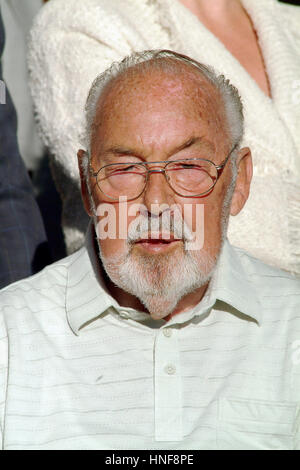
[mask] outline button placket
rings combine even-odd
[[[182,397],[178,337],[179,331],[171,328],[164,328],[157,333],[155,344],[154,352],[155,382],[155,440],[160,441],[180,441],[182,438]]]

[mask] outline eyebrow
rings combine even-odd
[[[168,157],[192,146],[196,144],[202,144],[207,147],[214,151],[214,146],[208,141],[203,139],[203,137],[190,137],[190,138],[174,148],[168,153]],[[119,156],[123,155],[128,156],[134,156],[138,158],[144,159],[141,153],[137,150],[133,148],[129,148],[116,146],[113,146],[103,152],[102,156],[113,155]]]
[[[203,137],[192,137],[180,145],[174,148],[169,154],[169,156],[170,156],[190,147],[191,147],[196,144],[203,144],[208,147],[210,147],[213,151],[213,145],[208,141],[203,139]]]
[[[121,147],[115,146],[117,147],[112,147],[106,150],[102,153],[102,156],[112,155],[123,156],[121,155],[130,156],[134,156],[139,158],[143,158],[139,151],[136,150],[132,148],[133,149],[122,147]]]

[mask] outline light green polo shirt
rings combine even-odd
[[[300,281],[283,272],[267,266],[225,242],[218,265],[205,297],[194,309],[175,316],[168,322],[149,320],[148,314],[120,306],[105,289],[93,245],[88,237],[87,247],[45,269],[39,274],[10,286],[0,292],[0,441],[3,449],[282,449],[300,449]]]

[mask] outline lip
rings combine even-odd
[[[181,240],[181,238],[175,238],[174,234],[169,232],[165,232],[151,231],[153,232],[145,233],[147,232],[142,233],[140,237],[137,241],[137,243],[142,242],[152,241],[156,241],[171,242],[176,240],[177,241]]]
[[[162,237],[164,236],[160,236],[156,238],[143,238],[139,240],[135,243],[135,245],[147,251],[155,253],[165,251],[169,249],[174,247],[178,242],[182,242],[182,239],[177,239],[173,237],[175,236],[170,236],[168,239]]]

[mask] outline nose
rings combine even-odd
[[[151,169],[148,175],[148,179],[147,184],[145,190],[143,194],[143,202],[147,208],[148,212],[154,215],[159,215],[166,210],[166,204],[170,206],[170,205],[174,203],[174,194],[167,182],[164,171],[158,167],[156,167]]]

